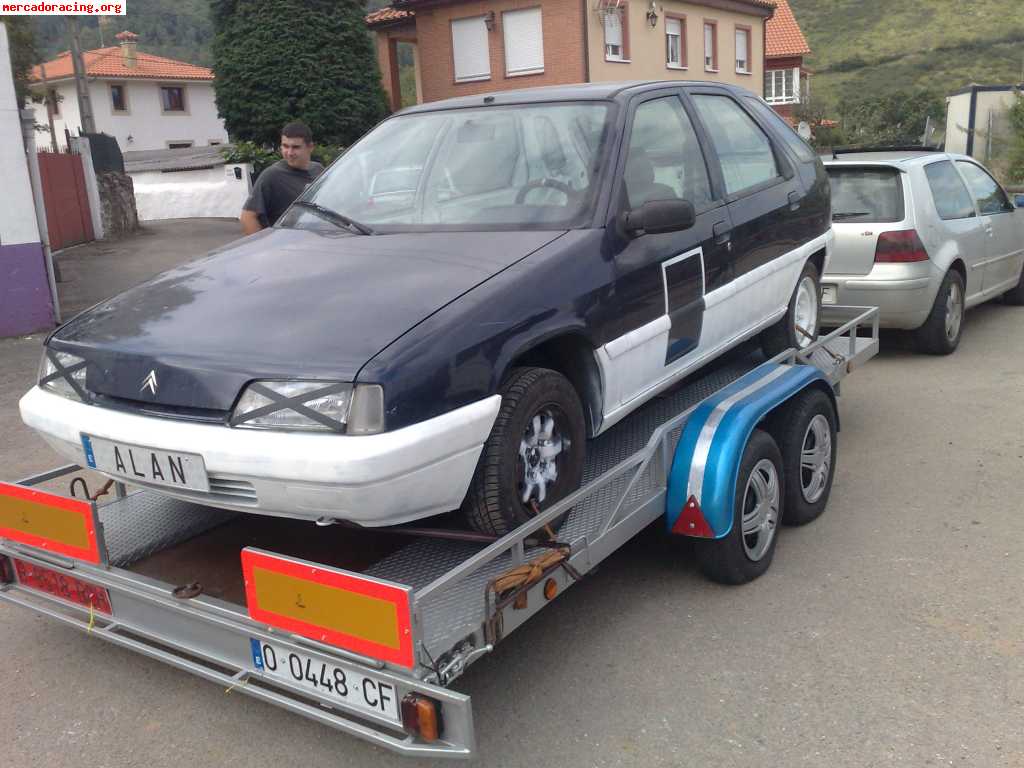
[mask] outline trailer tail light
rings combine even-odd
[[[672,533],[691,537],[714,538],[715,534],[705,518],[698,502],[695,497],[691,495],[682,510],[679,516],[672,527]]]
[[[880,233],[877,240],[874,263],[906,263],[926,261],[930,258],[915,228],[910,230],[890,231]]]
[[[406,731],[418,736],[425,741],[430,742],[436,741],[441,736],[442,724],[439,704],[434,700],[418,694],[409,694],[402,699],[401,710],[403,725]]]
[[[49,568],[14,559],[14,568],[19,585],[74,603],[108,615],[112,615],[109,593],[106,589],[85,582],[79,579]]]
[[[4,556],[0,556],[0,584],[7,584],[13,582],[14,578],[13,572],[14,573],[12,564],[10,559]]]

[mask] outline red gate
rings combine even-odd
[[[56,250],[94,239],[94,235],[81,157],[76,154],[63,154],[40,152],[38,157],[49,239],[51,249]]]

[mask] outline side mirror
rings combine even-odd
[[[624,223],[626,231],[632,234],[643,232],[647,234],[659,234],[687,230],[695,225],[695,212],[693,206],[689,201],[675,199],[646,201],[639,209],[626,212],[624,216]]]
[[[1019,193],[1014,196],[1014,201],[1017,208],[1024,208],[1024,193]]]

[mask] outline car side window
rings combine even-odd
[[[927,165],[924,169],[935,205],[940,218],[944,220],[952,220],[973,217],[975,213],[973,201],[966,187],[950,161],[944,160]]]
[[[771,124],[775,129],[776,135],[782,139],[802,162],[813,162],[817,156],[809,144],[803,140],[789,124],[780,117],[778,113],[762,100],[756,97],[747,97],[746,102],[751,109],[761,116],[762,120]]]
[[[641,104],[634,113],[625,170],[625,182],[630,208],[635,209],[650,200],[682,199],[689,201],[697,211],[707,206],[712,199],[707,168],[694,128],[679,99],[673,96],[650,100]]]
[[[984,170],[975,164],[965,161],[957,161],[958,166],[966,179],[981,214],[988,215],[1006,212],[1012,212],[1014,208],[1005,194],[996,181]]]
[[[726,96],[699,94],[694,96],[694,102],[718,155],[721,165],[727,193],[731,195],[779,177],[780,173],[770,141],[765,133],[743,109],[732,99]]]

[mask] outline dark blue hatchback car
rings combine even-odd
[[[147,282],[78,316],[48,338],[38,384],[21,401],[23,419],[70,459],[166,494],[242,511],[380,526],[461,509],[469,526],[501,534],[579,486],[588,440],[726,350],[759,333],[768,354],[809,343],[818,330],[819,282],[831,249],[828,179],[813,152],[761,99],[736,87],[673,82],[556,87],[463,98],[409,109],[382,122],[333,164],[273,227]]]

